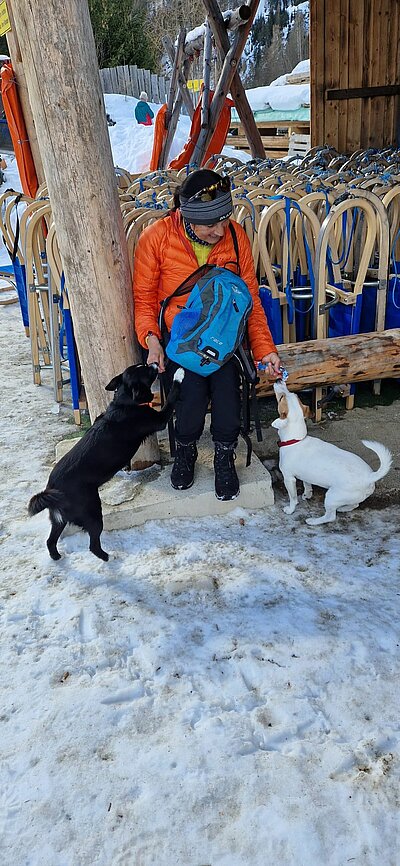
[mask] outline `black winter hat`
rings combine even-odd
[[[233,204],[228,179],[209,169],[200,169],[188,175],[179,190],[179,197],[180,209],[183,216],[189,223],[203,225],[211,225],[229,218],[232,214]],[[196,194],[211,188],[211,200],[203,200],[199,198],[193,198]],[[218,187],[222,183],[225,189]]]

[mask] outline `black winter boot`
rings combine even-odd
[[[176,444],[175,458],[171,473],[171,484],[174,489],[183,490],[190,488],[193,484],[195,463],[198,455],[196,442],[194,442],[184,445],[177,441]]]
[[[235,468],[234,462],[236,458],[235,449],[237,443],[229,444],[230,443],[215,442],[214,468],[215,474],[215,490],[217,499],[225,501],[235,499],[239,494],[240,490],[239,481]]]

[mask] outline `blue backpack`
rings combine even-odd
[[[159,324],[167,356],[185,368],[205,376],[215,372],[232,357],[239,370],[242,388],[242,418],[241,433],[247,443],[247,460],[246,465],[250,465],[252,445],[249,437],[251,406],[258,441],[262,441],[261,425],[257,405],[256,384],[259,380],[252,356],[246,344],[247,320],[253,305],[252,297],[245,282],[238,276],[226,268],[205,264],[192,273],[161,305]],[[184,307],[174,318],[170,335],[165,325],[165,311],[172,297],[186,297]],[[229,225],[236,257],[235,267],[240,270],[238,244],[235,230],[231,222]],[[168,425],[171,455],[174,455],[174,436],[172,418]],[[162,401],[166,399],[165,375],[160,377]]]
[[[227,268],[212,266],[203,266],[191,275],[163,304],[162,317],[171,298],[190,293],[184,307],[175,317],[173,321],[169,340],[166,346],[166,353],[169,358],[183,367],[203,376],[207,376],[221,368],[234,354],[244,339],[247,321],[253,306],[251,294],[246,284],[242,279]]]

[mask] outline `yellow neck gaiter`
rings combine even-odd
[[[213,245],[208,245],[201,244],[191,239],[185,232],[186,236],[188,239],[194,251],[199,267],[206,263],[211,250]]]

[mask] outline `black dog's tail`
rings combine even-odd
[[[47,489],[33,496],[30,500],[28,506],[28,512],[29,516],[35,515],[47,508],[53,512],[53,516],[57,519],[57,514],[60,517],[59,522],[65,522],[62,513],[65,502],[64,494],[60,491],[48,488]]]

